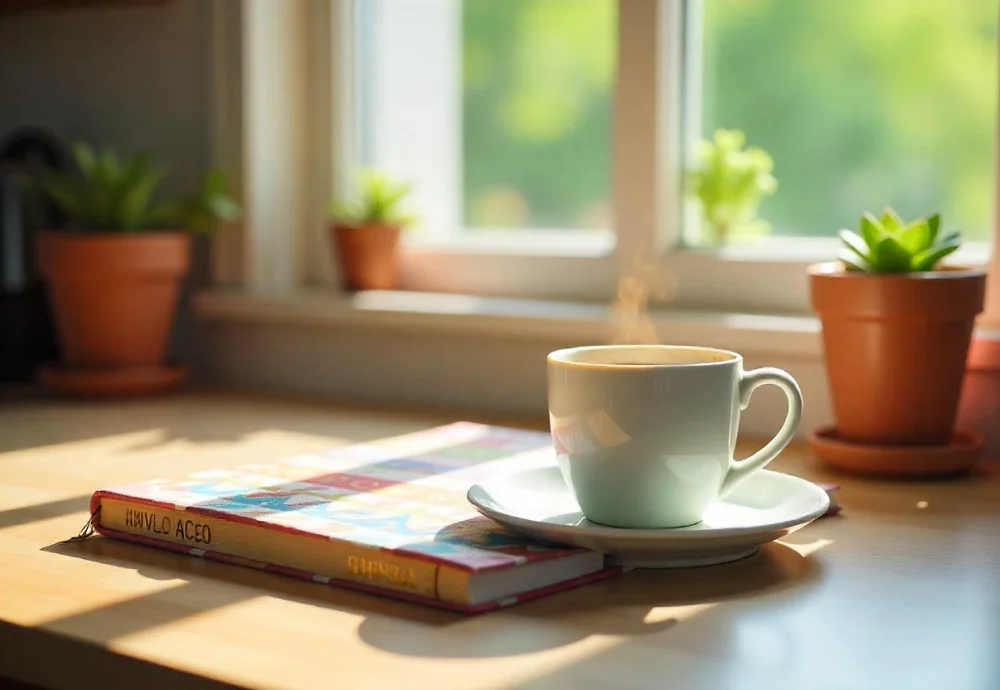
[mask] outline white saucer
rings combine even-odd
[[[592,523],[585,518],[556,466],[531,469],[493,478],[475,485],[468,491],[468,498],[478,511],[510,529],[541,541],[585,548],[607,554],[609,563],[627,567],[672,568],[719,564],[751,556],[764,544],[790,534],[825,513],[829,506],[829,497],[823,489],[803,479],[767,470],[759,471],[737,486],[729,496],[712,505],[701,523],[683,528],[655,530],[614,528]]]

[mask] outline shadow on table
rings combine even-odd
[[[81,513],[80,525],[86,521],[85,517],[89,510],[90,494],[84,494],[68,498],[6,510],[0,510],[0,529],[56,518],[76,513]]]
[[[467,619],[446,628],[433,629],[418,622],[402,623],[387,617],[369,617],[361,625],[357,634],[368,644],[392,653],[409,656],[448,658],[500,657],[527,654],[568,645],[591,636],[644,637],[673,629],[689,617],[695,617],[717,604],[813,586],[822,576],[822,562],[813,555],[804,556],[791,547],[776,542],[766,545],[755,555],[741,561],[722,565],[676,570],[635,570],[614,578],[493,613]],[[503,626],[496,625],[493,617],[503,618]]]
[[[80,542],[52,544],[43,551],[131,569],[152,580],[175,581],[177,585],[43,623],[45,629],[68,635],[81,635],[102,643],[266,596],[363,616],[357,635],[368,645],[399,655],[444,658],[502,657],[533,653],[568,645],[590,636],[645,636],[674,629],[691,610],[683,609],[810,586],[821,577],[821,561],[779,543],[766,545],[757,555],[739,562],[712,567],[665,571],[633,571],[611,579],[491,613],[469,616],[393,599],[302,581],[278,574],[174,554],[153,548],[100,537]],[[661,610],[662,618],[650,620],[651,611],[677,606],[679,611]]]
[[[104,537],[95,537],[85,541],[56,543],[41,549],[47,552],[132,570],[149,579],[176,582],[175,586],[62,618],[45,622],[45,627],[69,634],[84,633],[92,639],[97,632],[100,642],[111,642],[117,638],[262,597],[269,597],[362,615],[384,615],[404,620],[419,620],[421,625],[431,627],[445,625],[461,619],[457,614],[344,589],[327,586],[253,568],[216,562]]]

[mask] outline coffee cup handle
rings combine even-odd
[[[720,495],[725,496],[738,484],[750,475],[770,463],[789,443],[793,439],[801,419],[803,401],[800,388],[794,378],[785,371],[775,368],[759,368],[743,373],[739,385],[740,409],[744,410],[748,407],[752,393],[759,385],[770,384],[778,386],[785,393],[788,403],[788,410],[783,424],[775,436],[762,448],[742,461],[730,460],[729,468],[721,486]]]

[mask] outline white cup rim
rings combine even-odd
[[[712,367],[723,367],[742,363],[742,355],[732,351],[714,347],[691,345],[622,345],[592,345],[563,348],[549,353],[546,360],[550,363],[582,369],[605,370],[669,369]],[[623,351],[621,350],[644,351],[661,351],[710,353],[724,358],[703,361],[685,362],[652,362],[644,363],[599,362],[575,359],[578,355],[597,352]]]

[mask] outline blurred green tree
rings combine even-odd
[[[833,236],[864,212],[891,205],[908,218],[939,211],[949,227],[960,228],[967,239],[983,239],[991,228],[995,185],[997,110],[997,1],[987,0],[702,0],[704,33],[703,134],[722,127],[743,130],[749,140],[772,155],[780,190],[764,202],[760,212],[778,235]],[[463,0],[462,27],[464,33],[463,154],[466,223],[468,227],[610,228],[611,125],[616,46],[616,3],[612,0]]]
[[[961,227],[968,239],[983,239],[990,228],[995,185],[997,110],[997,4],[995,0],[725,0],[704,0],[704,130],[735,126],[773,156],[781,191],[765,202],[760,213],[771,221],[776,234],[831,236],[841,227],[851,227],[861,212],[891,205],[908,217],[940,211],[950,227]]]
[[[609,210],[611,151],[611,110],[616,60],[616,4],[615,0],[464,0],[462,22],[464,34],[463,97],[463,153],[466,225],[470,227],[610,228]]]

